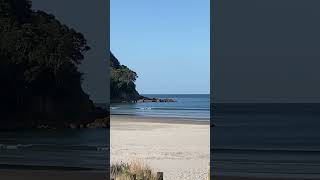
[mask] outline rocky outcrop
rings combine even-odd
[[[137,77],[138,77],[136,73],[127,67],[121,64],[115,56],[111,53],[110,54],[110,64],[111,74],[110,91],[111,103],[128,102],[134,102],[132,103],[140,102],[176,102],[176,100],[175,99],[167,98],[163,99],[157,98],[151,98],[145,97],[140,95],[136,89],[135,81]]]
[[[124,65],[121,65],[117,58],[111,53],[110,54],[110,69],[111,73],[110,82],[110,101],[113,102],[129,102],[138,100],[140,96],[137,90],[136,89],[135,81],[138,76],[137,76],[136,72],[132,71],[131,69]]]
[[[86,124],[69,124],[69,127],[66,128],[77,129],[91,128],[89,129],[97,128],[110,128],[110,123],[109,118],[105,118],[101,119],[97,119],[93,122]],[[48,126],[47,128],[49,128]]]
[[[157,98],[152,98],[142,97],[142,98],[136,101],[137,102],[139,103],[144,102],[166,102],[164,103],[172,102],[176,102],[176,101],[175,99],[167,98],[163,99]]]
[[[92,123],[87,124],[86,127],[87,128],[110,128],[110,118],[105,118],[101,119],[97,119]]]

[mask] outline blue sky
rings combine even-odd
[[[142,94],[200,94],[209,93],[210,89],[210,5],[209,7],[210,0],[111,0],[111,42],[111,50],[122,64],[126,65],[137,73],[139,77],[136,82],[138,91]]]

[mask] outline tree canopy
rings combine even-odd
[[[138,100],[140,96],[138,92],[136,91],[136,87],[135,82],[138,77],[136,72],[133,71],[126,66],[125,65],[121,65],[120,63],[115,56],[111,53],[111,59],[110,63],[111,73],[111,81],[110,85],[111,93],[111,101],[131,101]]]
[[[80,105],[75,105],[74,99],[83,99],[82,105],[87,107],[86,111],[91,111],[92,104],[87,95],[83,92],[81,87],[82,75],[78,70],[78,66],[84,59],[84,54],[90,49],[84,36],[75,30],[61,23],[52,15],[42,11],[35,11],[31,9],[31,1],[27,0],[0,0],[0,78],[2,85],[0,93],[2,97],[1,102],[2,115],[6,114],[8,118],[14,112],[20,112],[31,106],[38,111],[42,115],[42,119],[46,119],[44,116],[48,117],[48,111],[52,111],[59,105],[52,105],[60,99],[67,98],[69,105],[75,106],[64,111],[76,111],[81,109]],[[79,118],[71,115],[66,117],[72,119]],[[38,97],[39,102],[35,102]],[[49,108],[49,104],[54,107]],[[39,107],[34,104],[40,104]]]

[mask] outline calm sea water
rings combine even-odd
[[[107,170],[108,160],[108,147],[107,143],[109,138],[107,136],[108,133],[106,129],[87,129],[75,130],[67,129],[65,130],[33,130],[9,132],[0,132],[0,165],[15,165],[42,166],[72,167],[73,168],[86,168],[98,170]]]
[[[261,176],[289,177],[304,178],[311,177],[320,179],[320,104],[219,104],[213,114],[213,119],[215,126],[212,130],[212,134],[211,138],[213,145],[212,155],[214,167],[214,174],[219,175]]]
[[[157,117],[162,117],[185,118],[193,118],[198,119],[209,120],[210,116],[210,95],[208,94],[187,95],[177,94],[170,94],[172,95],[164,94],[147,94],[146,97],[154,98],[173,98],[178,102],[162,103],[157,102],[135,103],[119,103],[111,104],[111,114],[122,114],[142,116]]]

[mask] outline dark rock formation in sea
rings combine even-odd
[[[176,102],[176,101],[175,99],[167,98],[163,99],[157,98],[149,98],[141,96],[141,98],[137,101],[138,103],[141,102]]]
[[[110,87],[111,93],[110,91],[111,102],[176,102],[174,101],[176,100],[167,98],[163,99],[146,97],[140,95],[136,89],[136,85],[135,84],[136,78],[138,78],[137,74],[126,66],[125,65],[121,65],[117,58],[110,52],[110,58],[111,80]]]

